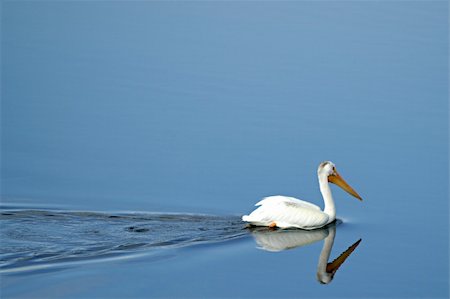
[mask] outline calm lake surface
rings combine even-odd
[[[1,160],[0,273],[1,298],[227,298],[231,297],[250,298],[447,298],[449,294],[449,234],[448,1],[289,1],[285,2],[257,1],[135,1],[1,1]],[[333,188],[339,222],[316,231],[248,229],[240,220],[262,197],[279,194],[297,197],[323,206],[317,182],[317,165],[324,160],[332,160],[344,177],[364,199],[361,203],[338,188]]]

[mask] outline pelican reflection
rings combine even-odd
[[[308,245],[324,239],[324,243],[319,258],[317,270],[317,278],[320,283],[327,284],[333,280],[335,274],[339,268],[357,247],[360,243],[361,239],[355,242],[331,262],[328,262],[334,242],[336,233],[336,223],[333,223],[323,228],[310,231],[302,230],[275,230],[268,228],[257,227],[251,229],[252,234],[259,248],[267,251],[276,252]]]

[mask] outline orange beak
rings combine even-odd
[[[349,185],[347,183],[340,175],[336,170],[335,170],[333,174],[329,176],[328,177],[328,181],[332,183],[337,185],[350,194],[358,199],[362,201],[362,199],[356,191]]]

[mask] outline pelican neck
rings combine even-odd
[[[329,223],[335,220],[336,215],[336,211],[334,202],[329,184],[328,180],[328,176],[321,174],[319,174],[319,183],[320,189],[324,202],[324,211],[322,211],[330,217],[328,221],[328,223]]]

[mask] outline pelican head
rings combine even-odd
[[[362,200],[362,199],[359,195],[340,175],[337,171],[335,165],[335,164],[330,161],[321,162],[318,168],[318,174],[319,178],[323,177],[327,177],[328,181],[329,182],[337,185],[350,194],[360,200]]]

